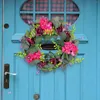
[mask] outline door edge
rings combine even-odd
[[[3,100],[3,21],[4,23],[3,14],[4,16],[3,11],[4,9],[3,8],[4,2],[3,4],[4,0],[0,0],[0,13],[1,11],[0,20],[0,56],[1,54],[0,59],[0,100]]]

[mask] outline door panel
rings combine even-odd
[[[97,25],[96,27],[97,21],[96,22],[97,15],[97,11],[96,13],[97,8],[96,6],[97,4],[95,0],[91,1],[92,0],[75,0],[75,1],[78,6],[80,10],[80,15],[77,21],[75,22],[76,26],[76,38],[80,39],[79,49],[79,53],[78,55],[79,57],[83,57],[86,59],[80,64],[76,64],[72,67],[68,66],[68,68],[64,71],[60,70],[59,68],[56,72],[44,73],[37,74],[37,70],[34,65],[33,67],[28,65],[24,60],[14,56],[15,53],[21,50],[20,47],[20,38],[24,35],[25,31],[29,29],[28,25],[24,23],[20,16],[19,10],[21,6],[25,1],[26,0],[5,0],[4,12],[5,18],[4,16],[5,22],[9,24],[9,28],[4,30],[4,63],[9,63],[10,65],[10,72],[14,72],[18,74],[15,76],[10,76],[10,88],[8,89],[3,89],[4,96],[3,94],[4,99],[2,100],[34,100],[34,94],[39,94],[40,96],[40,100],[82,100],[80,99],[87,100],[96,100],[97,96],[97,52],[97,35],[96,30],[97,32]],[[84,37],[83,38],[83,39],[80,38]]]
[[[84,77],[83,81],[84,81],[83,87],[83,91],[87,91],[83,93],[83,96],[85,100],[90,99],[88,100],[92,99],[95,100],[96,98],[96,90],[97,92],[96,87],[96,83],[97,85],[96,80],[96,49],[97,51],[96,47],[97,43],[96,45],[96,23],[97,25],[96,20],[96,2],[94,1],[91,2],[91,6],[90,3],[90,1],[87,1],[85,0],[84,5],[85,5],[85,9],[83,10],[84,12],[84,32],[87,36],[89,41],[89,45],[87,45],[86,55],[87,55],[85,59],[86,59],[84,65],[84,74],[82,75],[84,75],[83,79]],[[89,17],[90,15],[91,19],[89,21]],[[94,6],[94,7],[92,6],[93,4]]]

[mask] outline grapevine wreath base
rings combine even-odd
[[[78,63],[82,62],[83,58],[76,58],[76,57],[78,53],[78,49],[77,44],[78,46],[78,40],[76,40],[74,35],[75,29],[75,25],[73,25],[71,29],[69,29],[70,25],[68,23],[64,22],[58,17],[56,17],[51,20],[49,20],[45,17],[41,17],[36,23],[33,23],[29,31],[27,31],[25,35],[22,37],[21,41],[21,45],[22,51],[17,53],[16,52],[16,56],[18,56],[24,58],[26,62],[32,65],[37,67],[39,71],[40,70],[46,72],[52,71],[55,70],[60,67],[63,68],[65,68],[67,65],[72,64]],[[49,50],[49,53],[46,53],[42,50]]]

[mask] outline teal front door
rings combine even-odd
[[[1,14],[0,16],[0,22],[2,22],[0,29],[0,42],[3,44],[0,44],[0,79],[3,81],[0,81],[1,85],[0,86],[1,90],[0,93],[2,94],[0,100],[100,100],[100,61],[99,63],[100,57],[100,46],[99,42],[100,38],[100,29],[99,31],[100,25],[100,0],[73,0],[75,1],[69,0],[26,0],[28,1],[22,0],[0,0],[0,13],[3,14],[1,18]],[[38,72],[35,66],[32,67],[27,64],[24,60],[19,58],[15,56],[15,52],[16,53],[21,50],[20,47],[20,39],[30,27],[31,22],[37,20],[35,19],[40,17],[41,16],[45,16],[51,19],[56,16],[60,17],[65,21],[69,22],[71,25],[75,24],[76,26],[76,38],[80,39],[79,49],[79,53],[78,56],[80,57],[84,57],[84,61],[80,64],[76,64],[72,66],[68,66],[64,71],[60,69],[59,69],[55,72],[44,73],[42,72]],[[3,64],[9,64],[10,69],[9,84],[9,88],[5,89],[4,86],[4,71],[3,73],[4,68]],[[34,95],[35,97],[39,97],[39,99],[34,99]],[[2,23],[4,28],[2,30]]]

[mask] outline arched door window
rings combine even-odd
[[[79,16],[79,9],[77,5],[71,0],[29,0],[25,2],[24,2],[21,7],[20,11],[20,15],[24,22],[28,24],[31,24],[32,20],[34,22],[36,19],[41,17],[42,16],[48,17],[49,19],[53,19],[51,18],[58,16],[65,21],[70,22],[68,23],[72,24],[76,21]]]

